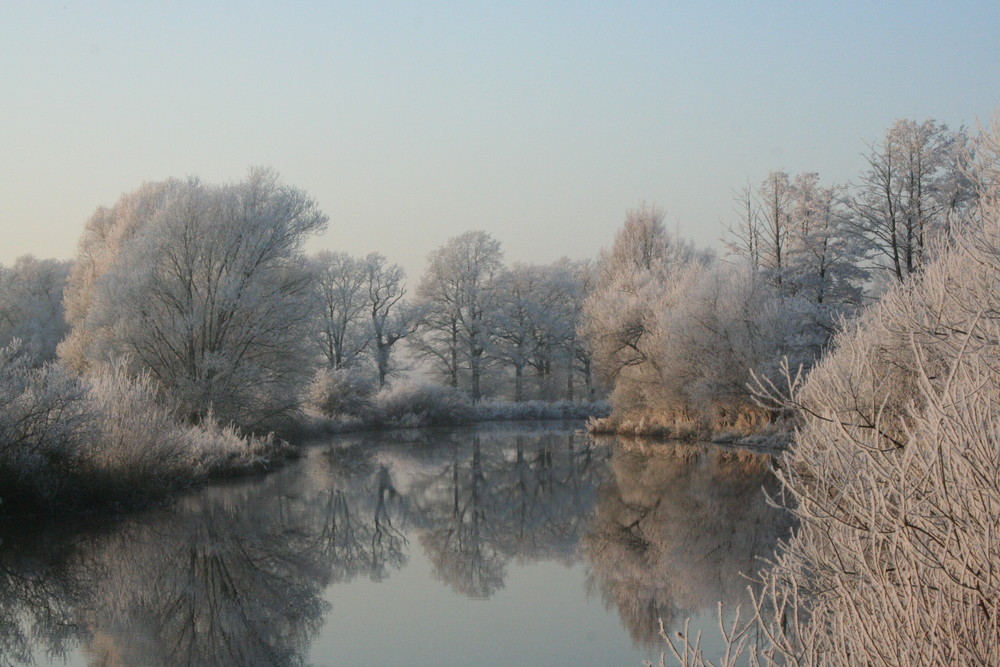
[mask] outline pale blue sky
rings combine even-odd
[[[485,229],[503,242],[509,261],[536,261],[591,256],[610,241],[626,210],[645,201],[665,208],[669,224],[700,244],[719,245],[734,190],[774,169],[818,171],[825,182],[845,182],[861,173],[864,150],[897,118],[934,118],[954,126],[988,120],[1000,102],[1000,2],[648,2],[453,2],[57,2],[0,0],[0,165],[0,264],[27,252],[43,257],[71,257],[84,222],[95,209],[145,181],[192,174],[213,182],[239,179],[250,165],[269,165],[316,198],[331,220],[328,232],[309,246],[360,253],[379,250],[417,275],[428,251],[467,229]]]

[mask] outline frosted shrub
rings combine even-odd
[[[16,339],[11,345],[0,349],[0,498],[7,507],[19,502],[49,504],[62,495],[67,476],[75,474],[75,467],[86,441],[85,436],[92,421],[84,387],[60,366],[50,365],[34,368],[35,359]]]
[[[190,446],[182,427],[168,409],[158,404],[155,386],[147,374],[132,378],[122,366],[104,367],[87,379],[88,400],[95,419],[84,463],[90,477],[103,479],[106,484],[118,487],[123,494],[160,492],[190,479],[193,462]]]
[[[774,415],[756,405],[747,387],[755,373],[772,378],[778,371],[777,362],[785,355],[807,366],[825,343],[825,334],[810,334],[811,310],[806,302],[780,293],[746,265],[693,263],[663,275],[646,274],[630,282],[613,285],[596,294],[587,305],[587,335],[591,338],[599,367],[614,384],[611,418],[593,423],[594,430],[679,437],[703,436],[707,431],[738,431],[744,434],[762,430]]]
[[[344,368],[340,369],[322,369],[318,371],[307,389],[306,405],[327,417],[347,416],[352,417],[362,416],[369,411],[371,398],[375,391],[374,382],[354,369]]]
[[[191,455],[196,463],[195,472],[200,476],[218,477],[235,475],[240,473],[267,470],[278,462],[298,457],[298,451],[295,447],[271,434],[264,436],[244,435],[233,425],[221,426],[211,418],[196,425],[187,425],[183,427],[183,433],[190,449]]]
[[[399,382],[378,392],[374,398],[373,420],[385,425],[419,426],[426,425],[448,425],[464,423],[470,420],[472,413],[472,405],[468,396],[459,390],[426,381],[411,379]]]
[[[245,437],[234,427],[219,427],[210,414],[197,425],[184,424],[158,399],[156,387],[146,375],[132,376],[121,366],[106,366],[82,380],[57,363],[34,367],[35,359],[16,343],[0,350],[0,499],[3,511],[34,510],[114,504],[137,504],[213,476],[263,468],[295,454],[294,448],[272,437]]]
[[[837,351],[815,369],[797,397],[807,415],[794,449],[784,458],[784,481],[795,497],[802,527],[779,562],[775,581],[791,580],[797,588],[775,584],[775,595],[801,602],[810,616],[796,640],[820,661],[831,663],[888,660],[905,664],[998,664],[1000,574],[990,564],[1000,559],[1000,464],[997,427],[1000,422],[1000,277],[1000,225],[995,214],[981,232],[965,237],[915,280],[891,292],[838,340]],[[796,590],[812,591],[808,599],[794,600]]]
[[[134,379],[122,368],[107,368],[89,381],[89,396],[94,414],[98,415],[97,430],[98,437],[87,458],[96,474],[106,476],[111,484],[119,485],[126,493],[156,494],[197,482],[211,476],[232,475],[240,472],[266,469],[275,462],[295,456],[295,448],[271,435],[261,436],[244,435],[234,424],[221,425],[211,411],[197,425],[180,422],[157,398],[155,384],[143,374]]]

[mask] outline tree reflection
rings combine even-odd
[[[412,542],[420,543],[437,577],[462,596],[489,598],[503,587],[510,564],[554,559],[570,565],[587,557],[591,587],[619,614],[637,642],[656,642],[659,617],[670,623],[694,611],[713,608],[716,600],[733,600],[746,584],[740,573],[753,571],[755,554],[768,554],[787,527],[782,515],[766,507],[760,488],[773,483],[765,460],[688,446],[653,455],[595,445],[589,437],[561,430],[507,428],[398,432],[395,444],[363,435],[311,450],[306,461],[259,479],[208,487],[179,500],[173,507],[88,526],[0,532],[0,663],[26,663],[43,654],[46,662],[80,646],[94,665],[301,665],[331,603],[337,605],[336,583],[365,578],[380,582],[406,563]]]
[[[26,536],[19,540],[0,540],[0,665],[30,664],[39,653],[49,658],[62,658],[76,645],[85,640],[90,635],[79,625],[76,611],[80,601],[88,599],[87,579],[71,565],[76,550],[73,541],[49,539],[52,533],[43,526],[4,522],[1,534]]]
[[[613,477],[599,489],[593,529],[584,541],[590,565],[590,584],[601,593],[606,605],[615,607],[637,644],[658,645],[660,618],[668,630],[676,630],[688,615],[714,610],[720,600],[732,605],[744,602],[748,578],[761,565],[760,558],[769,556],[790,528],[789,515],[768,505],[762,489],[777,490],[767,457],[706,446],[662,446],[651,452],[617,449],[612,459]]]
[[[555,558],[571,563],[578,555],[578,544],[592,509],[599,471],[588,439],[582,448],[571,433],[502,434],[474,433],[464,446],[454,442],[450,447],[450,462],[417,478],[412,493],[420,542],[434,566],[436,575],[458,592],[472,597],[487,598],[503,587],[507,564],[513,557],[521,560]]]
[[[174,509],[128,517],[101,533],[36,535],[36,541],[59,545],[67,555],[54,559],[39,549],[28,559],[13,532],[0,555],[0,661],[31,663],[34,637],[45,637],[44,651],[59,656],[80,643],[95,665],[299,665],[327,609],[322,593],[330,584],[364,575],[377,579],[405,563],[405,539],[397,524],[402,505],[387,468],[361,468],[349,476],[330,476],[331,467],[318,466],[310,476],[293,469],[248,483],[210,487],[179,501]]]
[[[300,505],[287,498],[269,496],[245,499],[257,510],[249,512],[207,494],[187,503],[181,512],[170,514],[157,521],[127,525],[91,556],[95,566],[108,570],[100,588],[100,605],[94,609],[94,624],[110,639],[104,648],[90,647],[104,665],[116,658],[121,664],[210,665],[255,664],[288,665],[301,663],[298,653],[320,622],[325,607],[320,594],[330,575],[318,540]]]
[[[330,450],[326,456],[328,476],[323,481],[325,489],[320,496],[320,528],[319,537],[323,550],[324,559],[333,565],[333,580],[337,582],[349,581],[360,575],[366,575],[374,581],[381,581],[393,570],[405,566],[407,541],[402,529],[405,525],[407,508],[405,500],[396,489],[389,468],[383,465],[373,467],[366,459],[358,463],[359,452]]]

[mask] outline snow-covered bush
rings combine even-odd
[[[195,426],[178,421],[173,410],[158,397],[156,385],[148,375],[133,376],[121,365],[104,367],[82,379],[55,362],[38,366],[35,358],[16,343],[0,350],[0,500],[4,512],[33,511],[115,504],[139,504],[212,476],[262,469],[295,454],[292,447],[272,437],[242,436],[233,426],[222,427],[209,415]]]
[[[76,474],[74,468],[86,443],[85,437],[93,420],[86,398],[86,388],[77,378],[60,367],[51,365],[36,367],[36,358],[18,341],[0,350],[0,498],[7,507],[23,502],[30,505],[51,504],[60,497],[68,477]]]
[[[594,430],[680,437],[705,435],[706,431],[758,432],[773,416],[756,405],[747,387],[755,374],[775,377],[782,357],[790,357],[794,364],[809,365],[825,344],[826,334],[812,326],[813,309],[806,301],[781,293],[745,264],[689,262],[665,270],[645,272],[604,286],[588,301],[584,332],[590,337],[599,369],[613,385],[611,418],[594,423]]]
[[[367,376],[352,368],[331,369],[323,368],[317,372],[307,389],[305,402],[307,407],[312,409],[326,417],[362,417],[370,411],[370,402],[376,388],[374,382]]]
[[[371,420],[382,425],[405,426],[443,425],[461,424],[469,421],[472,414],[472,402],[467,394],[459,390],[434,383],[415,379],[397,381],[394,385],[384,388],[374,396]]]
[[[112,366],[101,369],[86,380],[88,406],[92,417],[86,447],[82,450],[79,463],[81,478],[104,494],[108,488],[116,489],[116,496],[158,494],[190,481],[194,467],[189,444],[181,425],[168,409],[158,404],[155,385],[147,374],[132,378],[122,366]]]

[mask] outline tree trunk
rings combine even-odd
[[[385,387],[388,368],[389,348],[384,341],[376,340],[376,358],[378,369],[379,388]]]
[[[566,373],[567,373],[566,396],[568,401],[574,401],[574,369],[573,358],[571,355],[568,359]]]

